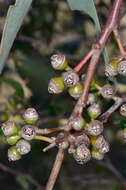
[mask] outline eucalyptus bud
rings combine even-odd
[[[87,105],[91,105],[95,103],[95,95],[91,93],[89,93],[87,103]]]
[[[62,76],[63,81],[66,87],[69,87],[74,86],[78,83],[79,79],[79,78],[78,74],[74,71],[73,70],[69,70],[69,71],[63,73]]]
[[[81,144],[81,145],[77,147],[76,151],[73,155],[75,159],[79,164],[83,164],[87,162],[91,159],[91,155],[90,150],[87,148],[88,147],[83,144]]]
[[[9,148],[8,151],[8,160],[11,161],[16,161],[20,159],[21,159],[21,155],[19,153],[16,148],[16,146],[13,146]]]
[[[2,130],[5,136],[11,136],[17,134],[18,134],[18,128],[13,121],[8,121],[4,123],[3,122],[1,129],[2,127]]]
[[[115,91],[112,85],[108,84],[106,85],[105,85],[101,88],[100,92],[103,97],[107,99],[111,99],[113,96],[115,92]]]
[[[33,124],[37,121],[39,117],[37,111],[33,108],[30,108],[26,109],[26,110],[23,115],[23,117],[26,123],[29,124]]]
[[[126,104],[123,104],[120,108],[120,113],[121,115],[126,117]]]
[[[103,160],[104,156],[105,155],[96,150],[94,150],[91,152],[92,158],[93,158],[97,160]]]
[[[59,54],[54,54],[56,55],[52,55],[51,58],[51,63],[52,67],[56,70],[62,70],[66,69],[68,65],[67,61],[65,57],[65,55]]]
[[[52,94],[58,94],[62,92],[63,92],[63,91],[65,87],[63,81],[61,77],[54,77],[56,78],[52,78],[49,83],[48,88],[48,92]]]
[[[124,60],[120,62],[118,67],[118,71],[120,75],[126,76],[126,60]]]
[[[22,139],[18,141],[16,145],[17,151],[22,155],[24,155],[30,152],[31,150],[31,146],[29,142],[25,140]]]
[[[95,121],[92,121],[89,123],[90,124],[85,127],[85,132],[89,135],[96,136],[100,135],[103,131],[103,123],[97,120],[93,120]]]
[[[34,139],[34,138],[36,135],[35,128],[33,126],[29,125],[25,125],[21,130],[21,137],[25,139],[26,140],[30,140]]]
[[[83,89],[83,85],[82,84],[78,82],[75,86],[69,87],[68,90],[69,94],[74,98],[77,99],[82,95]]]
[[[20,136],[18,135],[12,135],[14,136],[10,136],[6,138],[6,140],[9,145],[13,145],[17,143],[17,142],[20,138]]]
[[[98,150],[100,153],[104,154],[108,152],[110,148],[109,144],[105,139],[103,136],[99,136],[96,141],[94,148]]]
[[[82,130],[85,124],[85,119],[84,121],[83,117],[79,116],[77,117],[75,117],[71,122],[71,126],[74,130],[78,131]]]
[[[93,103],[95,104],[90,105],[87,110],[88,110],[88,112],[89,116],[93,119],[96,119],[101,113],[101,109],[99,104]]]

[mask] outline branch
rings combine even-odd
[[[63,149],[59,148],[59,150],[57,154],[55,162],[52,170],[50,176],[46,187],[45,190],[52,190],[56,181],[58,175],[63,161],[64,156],[64,152]]]

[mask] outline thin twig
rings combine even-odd
[[[74,69],[74,71],[79,72],[82,68],[87,62],[91,57],[93,54],[94,50],[92,48],[87,54],[80,62],[78,65],[77,63],[77,65]]]
[[[57,154],[55,162],[52,170],[50,176],[46,187],[45,190],[52,190],[56,181],[58,175],[63,161],[64,155],[64,150],[60,148],[59,149],[59,150]]]
[[[35,136],[35,138],[33,139],[44,141],[50,143],[54,142],[53,141],[53,139],[49,138],[50,137],[40,136]]]
[[[122,55],[126,55],[126,51],[124,47],[121,39],[118,31],[116,27],[113,31],[115,38],[117,42],[118,46],[120,50],[120,52]]]

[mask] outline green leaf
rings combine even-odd
[[[96,26],[96,32],[98,36],[99,32],[100,34],[101,28],[99,20],[97,13],[97,11],[93,0],[67,0],[69,4],[71,9],[73,10],[77,10],[86,12],[93,20]],[[108,54],[106,48],[103,53],[104,57],[104,59],[105,63],[108,63]]]
[[[21,84],[16,81],[12,79],[0,77],[0,82],[4,82],[14,88],[16,92],[16,95],[22,98],[24,98],[24,92],[22,87]]]
[[[93,20],[95,22],[97,34],[101,31],[101,29],[97,13],[94,2],[93,0],[68,0],[68,2],[72,10],[74,10],[85,11]]]
[[[16,0],[16,1],[15,5],[11,6],[10,7],[7,14],[5,25],[3,31],[1,43],[0,50],[0,73],[1,73],[11,48],[18,32],[20,28],[24,18],[27,13],[32,2],[32,0]]]

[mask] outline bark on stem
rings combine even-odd
[[[52,190],[56,181],[58,175],[63,161],[64,155],[64,150],[60,148],[59,149],[59,150],[57,154],[55,162],[52,170],[50,176],[46,187],[45,190]]]

